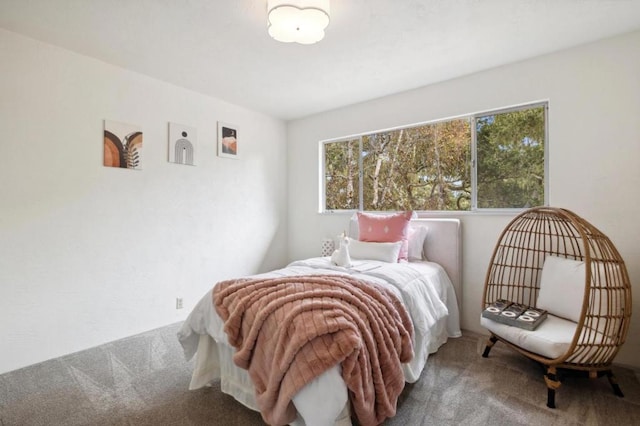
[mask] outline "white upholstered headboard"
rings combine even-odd
[[[411,226],[426,226],[428,231],[424,246],[426,258],[430,261],[438,263],[444,268],[451,280],[456,293],[459,308],[461,309],[462,293],[462,246],[461,223],[459,219],[453,218],[417,218],[411,220]],[[357,221],[352,219],[349,228],[349,235],[353,238],[357,238],[358,234]]]

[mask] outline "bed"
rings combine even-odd
[[[248,278],[270,278],[318,275],[324,276],[333,275],[355,278],[390,288],[406,307],[413,324],[412,340],[414,356],[409,362],[402,364],[403,380],[410,383],[418,380],[430,354],[435,352],[448,338],[460,336],[459,311],[462,290],[461,271],[461,230],[459,220],[446,218],[412,219],[409,225],[411,229],[426,229],[421,258],[399,263],[390,263],[378,260],[362,259],[353,259],[350,267],[341,267],[334,264],[329,257],[310,258],[293,262],[281,269],[253,276]],[[236,366],[233,360],[234,351],[224,331],[224,323],[216,311],[212,302],[212,289],[203,296],[182,326],[178,336],[187,359],[195,358],[190,389],[197,389],[207,385],[214,380],[220,380],[221,389],[249,408],[259,412],[252,381],[247,371]],[[298,416],[291,425],[323,426],[332,425],[344,426],[351,425],[351,414],[347,387],[342,377],[340,365],[335,365],[313,379],[291,398]],[[357,224],[352,221],[349,228],[349,234],[357,239]]]

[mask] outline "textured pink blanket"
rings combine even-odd
[[[397,399],[404,386],[404,379],[401,363],[410,361],[413,355],[411,338],[413,327],[406,309],[392,292],[382,287],[347,276],[333,275],[311,275],[264,279],[243,279],[221,282],[214,288],[213,299],[216,310],[223,320],[230,344],[236,348],[234,362],[240,367],[248,370],[256,390],[257,401],[264,420],[271,425],[286,425],[297,417],[291,399],[304,385],[338,363],[342,363],[342,375],[348,388],[353,411],[362,426],[376,425],[395,414]]]

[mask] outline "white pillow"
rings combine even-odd
[[[410,227],[409,231],[408,248],[408,261],[418,261],[424,259],[424,243],[427,236],[428,231],[428,227],[424,226],[417,226],[413,227]]]
[[[400,250],[402,245],[402,241],[390,243],[367,242],[359,241],[348,237],[349,243],[349,253],[352,259],[358,259],[377,260],[392,263],[397,263]]]
[[[586,273],[585,262],[576,260],[552,256],[547,256],[544,263],[541,276],[540,288],[537,301],[537,307],[548,311],[553,314],[576,322],[580,319],[585,291]]]
[[[359,228],[357,212],[354,212],[350,219],[349,223],[348,232],[347,236],[357,240],[359,237]]]

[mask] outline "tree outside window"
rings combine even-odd
[[[545,204],[545,161],[546,103],[538,105],[475,115],[368,134],[347,140],[340,140],[323,143],[324,197],[324,210],[368,210],[372,211],[413,210],[461,211],[481,209],[521,208]],[[477,158],[477,168],[474,168],[473,158]]]

